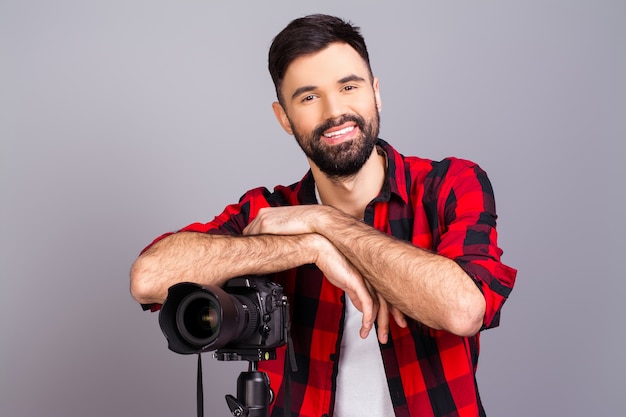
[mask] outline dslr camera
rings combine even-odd
[[[169,288],[167,297],[161,308],[159,315],[159,324],[168,342],[168,348],[176,353],[189,354],[216,351],[214,356],[220,360],[243,360],[254,361],[275,359],[275,349],[287,343],[289,336],[289,308],[287,299],[281,286],[264,277],[254,276],[232,278],[222,287],[212,285],[204,286],[187,282],[176,284]]]

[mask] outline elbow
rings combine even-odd
[[[483,296],[480,294],[476,297],[467,297],[459,303],[459,308],[454,310],[455,312],[448,317],[448,322],[447,329],[453,334],[464,337],[470,337],[476,335],[481,329],[483,325],[485,313],[485,301]]]
[[[145,269],[142,265],[142,259],[141,257],[132,265],[130,273],[130,293],[133,299],[139,303],[144,304],[148,304],[154,302],[151,296],[152,290],[148,284],[149,280],[146,279],[146,274]]]

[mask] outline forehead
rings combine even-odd
[[[321,88],[337,85],[336,84],[342,79],[349,75],[356,75],[366,80],[371,79],[369,69],[364,59],[360,56],[356,50],[346,43],[333,43],[324,49],[316,53],[300,57],[291,62],[286,71],[282,84],[282,92],[284,97],[290,97],[293,91],[304,86],[309,86]]]

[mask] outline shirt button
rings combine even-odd
[[[334,353],[333,353],[329,355],[329,359],[332,361],[336,361],[337,359],[337,355]]]

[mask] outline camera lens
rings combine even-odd
[[[219,335],[221,324],[221,308],[218,301],[210,294],[202,292],[195,292],[186,297],[181,303],[176,315],[176,324],[181,336],[188,342],[198,346],[204,346],[209,344]]]
[[[206,331],[208,336],[216,332],[216,330],[219,324],[218,317],[218,313],[215,306],[211,302],[208,306],[203,306],[199,314],[188,318],[191,319],[197,323],[199,329]],[[188,323],[187,327],[193,326],[193,322],[189,322],[185,321]]]
[[[274,323],[268,325],[276,311],[268,305],[268,299],[274,299],[274,293],[266,288],[264,280],[242,279],[228,281],[224,288],[215,285],[201,286],[197,284],[185,282],[176,284],[169,288],[167,298],[163,304],[159,316],[159,323],[168,343],[169,350],[179,353],[186,354],[223,349],[253,349],[257,347],[267,347],[281,341],[280,334],[271,333],[272,328],[280,331],[282,323],[281,317],[276,317]]]

